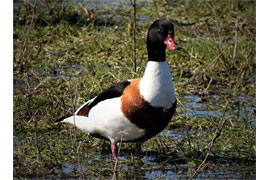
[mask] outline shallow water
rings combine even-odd
[[[120,153],[118,165],[118,169],[125,169],[125,171],[129,171],[133,177],[141,178],[146,179],[172,179],[187,178],[190,171],[189,166],[186,162],[176,161],[163,161],[163,159],[169,158],[168,156],[164,157],[160,156],[156,153],[152,155],[147,155],[140,157],[143,163],[139,165],[134,163],[134,165],[127,165],[125,162],[126,159],[132,159],[126,152],[123,157],[123,153]],[[197,177],[194,179],[255,179],[255,168],[256,168],[254,163],[250,164],[241,165],[233,163],[225,158],[220,159],[216,158],[218,162],[213,163],[209,162],[207,167],[198,173]],[[95,166],[100,167],[104,167],[104,162],[106,166],[111,166],[110,160],[107,155],[100,155],[104,157],[97,156],[97,159],[103,160],[99,163],[95,163]],[[64,173],[68,174],[78,170],[80,167],[76,164],[66,164],[62,170]],[[81,168],[82,172],[87,172],[87,167],[83,166]],[[87,165],[92,166],[93,162],[89,160]],[[231,162],[227,164],[226,161]]]
[[[220,101],[212,97],[203,97],[203,98],[196,95],[186,95],[182,97],[180,97],[181,102],[183,103],[185,107],[189,117],[197,117],[209,119],[210,118],[217,117],[221,117],[224,113],[218,110],[221,109]],[[254,120],[255,121],[256,116],[256,112],[255,101],[253,97],[241,95],[237,97],[232,98],[239,102],[243,104],[237,108],[232,112],[228,112],[224,115],[228,116],[232,116],[234,117],[236,116],[239,118],[247,118],[247,117]],[[185,116],[185,112],[180,114],[180,115]]]

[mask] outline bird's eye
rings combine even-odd
[[[163,28],[159,28],[159,32],[163,32]]]

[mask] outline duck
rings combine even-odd
[[[134,79],[125,80],[117,83],[109,87],[96,96],[79,107],[73,115],[67,117],[63,117],[57,120],[57,122],[67,123],[75,126],[82,131],[92,136],[97,138],[109,140],[111,144],[111,152],[114,159],[118,159],[117,143],[124,143],[135,142],[137,145],[136,149],[141,150],[141,144],[161,132],[168,124],[171,120],[175,112],[177,103],[176,99],[175,90],[170,69],[165,56],[166,48],[172,51],[182,49],[179,45],[175,43],[174,36],[174,26],[170,21],[162,19],[160,20],[155,20],[148,29],[146,44],[147,44],[148,60],[143,77]]]

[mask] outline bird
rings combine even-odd
[[[175,112],[177,103],[176,99],[175,90],[169,66],[165,56],[166,48],[173,51],[183,49],[174,41],[174,26],[170,21],[163,19],[153,21],[148,30],[146,43],[147,45],[148,59],[143,77],[139,78],[125,80],[117,83],[109,87],[96,96],[79,107],[73,115],[66,117],[62,117],[56,121],[61,122],[68,123],[75,126],[82,131],[94,137],[109,140],[111,144],[111,152],[114,159],[118,161],[117,143],[122,143],[136,142],[140,151],[141,144],[145,141],[153,137],[162,131],[168,124],[171,120]]]

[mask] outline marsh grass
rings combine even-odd
[[[132,8],[129,3],[123,3],[115,9],[103,8],[102,4],[93,4],[93,10],[89,11],[85,8],[86,2],[69,3],[64,7],[61,2],[49,4],[49,2],[38,3],[34,11],[32,6],[28,1],[21,8],[14,11],[14,57],[13,61],[14,91],[14,160],[14,177],[19,179],[30,178],[53,178],[110,179],[113,174],[112,162],[108,143],[89,136],[70,126],[53,123],[57,118],[73,112],[85,101],[94,97],[107,87],[119,81],[143,76],[147,58],[145,40],[148,27],[154,19],[165,18],[173,21],[176,29],[175,36],[177,41],[183,47],[183,51],[174,53],[167,51],[167,59],[170,66],[175,86],[178,103],[176,113],[167,130],[179,133],[179,138],[172,139],[164,133],[149,140],[143,144],[142,160],[137,159],[134,155],[135,144],[123,144],[121,149],[119,162],[116,170],[118,179],[165,178],[167,165],[173,166],[174,179],[179,179],[179,171],[185,177],[191,176],[202,162],[206,154],[203,150],[209,143],[214,136],[222,117],[201,118],[200,116],[189,116],[184,103],[180,101],[180,97],[189,94],[198,94],[209,102],[209,112],[213,97],[217,103],[219,111],[223,112],[227,103],[226,122],[219,137],[213,146],[203,169],[213,169],[223,163],[230,163],[243,164],[254,167],[249,173],[253,178],[255,171],[255,118],[248,116],[239,116],[240,109],[244,106],[255,106],[255,102],[247,102],[238,97],[243,96],[255,98],[255,70],[256,66],[255,51],[256,30],[255,25],[255,1],[185,1],[181,2],[153,1],[149,2],[137,1],[137,17],[147,17],[148,21],[138,18],[136,29],[136,71],[134,71],[132,25],[131,21]]]

